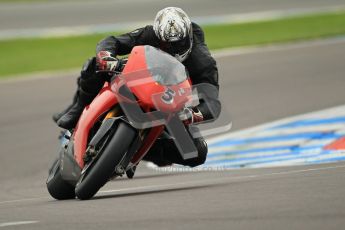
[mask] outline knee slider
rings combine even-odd
[[[208,151],[208,149],[206,141],[202,138],[196,138],[198,139],[194,139],[194,143],[197,149],[198,153],[198,157],[191,159],[186,162],[188,166],[193,167],[203,164],[206,160]]]

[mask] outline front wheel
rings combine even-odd
[[[98,191],[108,180],[112,175],[116,167],[121,161],[121,160],[126,153],[136,136],[135,130],[127,124],[123,122],[120,122],[115,132],[108,142],[104,148],[103,152],[99,152],[100,156],[95,158],[87,168],[83,170],[81,177],[75,188],[75,193],[78,198],[82,200],[89,199],[93,197]]]

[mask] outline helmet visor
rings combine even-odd
[[[179,56],[183,55],[187,52],[188,52],[191,47],[191,41],[189,37],[187,35],[187,37],[181,40],[172,42],[161,42],[161,49],[166,52],[172,55],[172,56],[179,55]]]

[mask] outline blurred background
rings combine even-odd
[[[80,66],[87,57],[94,55],[95,44],[107,35],[130,31],[151,23],[159,10],[167,6],[178,6],[185,10],[193,20],[203,26],[208,44],[211,50],[239,46],[248,46],[307,39],[338,35],[344,33],[343,0],[331,0],[327,1],[315,0],[288,1],[284,0],[247,0],[241,1],[234,0],[228,1],[224,0],[210,1],[202,0],[178,1],[167,0],[163,1],[147,0],[118,0],[82,1],[78,0],[66,1],[38,0],[0,0],[0,46],[1,50],[0,63],[0,77],[5,77],[11,75],[20,75],[34,72],[76,68]],[[22,61],[18,67],[18,55]],[[52,55],[48,58],[41,58],[47,55]]]
[[[237,229],[340,229],[345,224],[344,171],[342,163],[344,152],[332,152],[324,162],[319,160],[330,152],[319,152],[313,155],[300,155],[296,164],[296,152],[255,152],[255,157],[244,157],[241,153],[230,151],[226,143],[222,142],[222,151],[213,162],[212,154],[219,146],[210,146],[210,158],[207,164],[214,166],[228,165],[232,169],[240,169],[221,172],[171,173],[149,169],[144,165],[139,169],[135,179],[131,181],[124,179],[108,184],[94,201],[86,202],[53,202],[45,189],[45,181],[50,164],[57,154],[59,129],[51,119],[52,114],[60,111],[72,101],[76,78],[84,61],[95,54],[96,43],[105,36],[118,34],[151,24],[158,10],[168,6],[178,6],[185,10],[192,20],[200,24],[205,31],[206,42],[218,64],[220,76],[220,95],[224,108],[231,114],[232,128],[229,135],[235,131],[235,138],[243,138],[237,131],[289,117],[335,107],[339,108],[326,114],[334,120],[320,121],[325,126],[317,127],[319,133],[338,134],[322,141],[318,133],[310,139],[304,137],[289,143],[291,148],[315,141],[322,144],[318,150],[344,136],[345,118],[344,106],[345,90],[345,0],[163,0],[0,0],[0,206],[0,227],[25,225],[25,229],[55,229],[67,228],[80,229],[107,229],[111,227],[155,229],[175,229],[179,226],[190,229],[227,229],[231,227]],[[335,170],[318,170],[316,163],[339,162],[326,166]],[[267,156],[275,168],[259,167],[258,161],[267,163]],[[237,150],[249,151],[248,145],[240,145]],[[292,167],[278,167],[286,159],[291,160],[284,164]],[[237,184],[230,178],[238,178]],[[219,120],[223,125],[226,117]],[[273,175],[268,178],[263,175]]]

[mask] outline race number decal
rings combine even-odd
[[[168,104],[172,104],[174,99],[175,94],[176,95],[175,91],[171,89],[168,87],[164,93],[161,98],[164,103]]]

